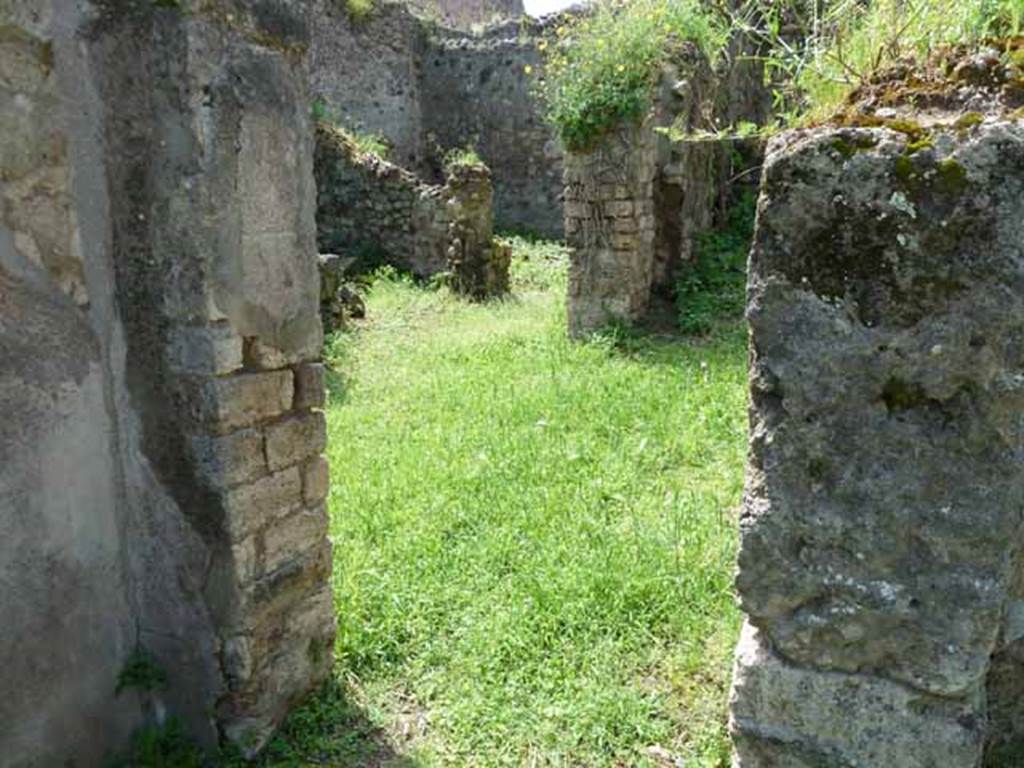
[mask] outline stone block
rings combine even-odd
[[[171,370],[177,373],[208,375],[221,375],[234,372],[243,366],[242,339],[226,322],[214,325],[204,326],[178,326],[171,331],[168,349],[168,362]]]
[[[327,518],[325,506],[321,505],[310,509],[300,509],[285,517],[277,519],[263,531],[263,554],[262,569],[264,573],[271,574],[288,565],[290,562],[303,559],[309,552],[322,546],[327,534]]]
[[[304,503],[308,506],[312,506],[321,502],[327,497],[329,490],[329,466],[327,458],[321,455],[308,460],[302,467],[302,486]]]
[[[984,703],[979,690],[965,700],[930,697],[912,688],[877,677],[823,672],[789,664],[772,652],[763,635],[747,623],[737,646],[730,730],[738,747],[741,768],[824,768],[894,767],[905,768],[974,768],[979,765],[984,741]]]
[[[326,399],[325,380],[325,370],[322,363],[306,363],[294,367],[294,409],[299,410],[323,407]]]
[[[314,410],[288,417],[267,427],[265,433],[266,455],[269,467],[274,470],[301,462],[308,457],[322,453],[326,447],[326,421],[322,411]]]
[[[206,379],[190,389],[192,397],[188,404],[194,418],[214,431],[225,432],[234,429],[251,426],[264,420],[278,416],[291,409],[293,396],[293,376],[290,370],[272,372],[239,374],[226,377]]]
[[[638,204],[630,200],[616,200],[605,202],[602,207],[603,214],[608,217],[628,217],[633,215]]]
[[[761,634],[760,644],[788,664],[783,668],[764,652],[751,653],[738,669],[732,707],[742,737],[737,739],[738,766],[767,766],[765,742],[775,733],[779,764],[812,748],[836,753],[836,765],[893,765],[977,768],[983,741],[1024,734],[988,734],[987,718],[1024,687],[1018,665],[995,668],[1003,640],[1012,635],[1022,575],[1017,554],[1024,544],[1018,511],[1024,484],[1019,458],[1024,452],[1024,390],[1019,377],[1024,365],[1024,294],[1009,287],[1024,284],[1019,248],[1024,224],[1024,127],[993,121],[969,133],[937,129],[933,148],[912,154],[906,136],[882,129],[822,129],[775,138],[765,166],[749,277],[751,432],[737,581],[742,608]],[[1022,727],[1014,716],[999,717],[1009,731]],[[852,159],[835,147],[858,146]]]
[[[302,502],[302,484],[298,467],[290,467],[250,483],[221,493],[221,501],[225,519],[225,528],[233,541],[239,541],[261,529],[269,522],[298,508]]]
[[[225,488],[254,480],[267,473],[267,464],[265,459],[263,434],[258,429],[248,428],[221,436],[198,435],[190,438],[191,450],[198,474],[208,486],[215,488]]]

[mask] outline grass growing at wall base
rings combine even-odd
[[[476,305],[385,272],[367,294],[368,320],[330,342],[331,375],[328,414],[332,484],[330,503],[339,625],[337,676],[332,686],[295,715],[260,764],[267,766],[669,766],[678,758],[692,768],[726,767],[725,700],[738,616],[730,593],[745,442],[745,336],[739,323],[726,324],[704,339],[603,336],[586,345],[567,342],[565,331],[566,256],[559,246],[515,239],[514,295],[505,301]]]
[[[676,285],[676,305],[681,331],[690,334],[704,334],[710,332],[723,322],[737,322],[742,318],[745,305],[746,277],[746,263],[754,228],[756,201],[752,195],[747,195],[730,209],[727,221],[723,227],[704,233],[698,237],[695,250],[695,263],[685,268]]]

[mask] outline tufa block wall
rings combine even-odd
[[[8,544],[0,555],[0,611],[7,621],[0,652],[11,661],[0,706],[0,765],[94,765],[124,744],[133,728],[174,715],[204,744],[228,737],[248,753],[260,747],[294,702],[327,676],[331,659],[335,621],[328,582],[332,555],[326,535],[323,394],[315,239],[312,134],[308,116],[307,23],[302,4],[283,0],[250,6],[223,0],[191,9],[49,0],[6,5],[0,13],[0,119],[5,137],[0,162],[0,359],[0,533]],[[166,674],[167,686],[153,692],[116,691],[120,673],[138,650],[150,655]]]

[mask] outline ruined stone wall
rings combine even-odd
[[[965,768],[1018,764],[1023,741],[1021,650],[1023,471],[1024,271],[1020,257],[1024,216],[1024,131],[1018,122],[994,117],[973,128],[956,127],[955,115],[923,145],[889,128],[803,130],[773,140],[765,170],[749,276],[751,443],[741,527],[738,590],[747,620],[737,652],[730,722],[736,745],[735,766],[880,766]]]
[[[426,277],[446,269],[449,220],[443,187],[427,184],[411,173],[374,155],[362,153],[341,131],[322,123],[317,127],[315,166],[318,191],[317,229],[319,250],[324,253],[336,253],[354,257],[365,265],[386,264]]]
[[[568,328],[571,336],[580,336],[613,322],[631,322],[641,319],[649,306],[654,269],[655,220],[654,215],[654,179],[656,171],[655,137],[649,121],[621,126],[589,152],[567,154],[565,168],[565,218],[566,242],[571,251],[568,294]]]
[[[516,18],[524,16],[524,8],[522,0],[407,0],[408,4],[417,9],[420,13],[428,18],[436,19],[448,26],[465,29],[477,24],[487,24],[501,19]]]
[[[537,46],[544,28],[540,22],[523,19],[488,29],[479,36],[438,34],[425,54],[421,70],[421,97],[425,106],[422,114],[427,159],[434,174],[439,173],[445,150],[473,146],[491,170],[495,189],[495,214],[499,227],[530,230],[546,236],[557,237],[562,234],[562,148],[551,127],[544,121],[541,104],[535,92],[537,79],[542,77],[542,57]]]
[[[355,21],[345,10],[343,0],[316,0],[310,4],[315,22],[311,27],[310,74],[312,97],[323,102],[332,117],[350,129],[384,136],[392,148],[391,156],[397,164],[408,169],[421,169],[424,161],[425,146],[422,129],[422,103],[419,76],[427,34],[427,26],[401,2],[378,2],[366,19]]]
[[[553,131],[543,122],[541,106],[532,91],[541,71],[537,45],[544,24],[526,19],[500,24],[476,33],[436,26],[419,19],[402,3],[379,3],[368,19],[354,23],[334,0],[317,0],[311,52],[313,93],[341,123],[351,129],[383,135],[392,145],[391,160],[432,183],[443,182],[444,156],[449,150],[474,147],[493,172],[497,226],[530,229],[549,236],[561,235],[561,150]]]
[[[564,164],[566,241],[573,250],[569,300],[569,334],[582,336],[612,322],[638,323],[650,315],[657,304],[673,299],[678,276],[695,258],[696,236],[711,229],[734,197],[756,177],[761,161],[761,142],[714,137],[710,131],[742,119],[759,120],[765,93],[762,82],[752,75],[745,60],[715,72],[696,49],[688,45],[678,52],[675,63],[663,67],[650,112],[644,120],[621,126],[586,149],[567,153]],[[747,84],[729,93],[732,83]],[[734,70],[747,72],[741,78]]]
[[[305,57],[307,27],[301,4],[283,1],[250,7],[224,1],[181,9],[52,1],[7,5],[0,13],[0,123],[5,137],[0,158],[0,502],[0,612],[5,620],[0,652],[9,664],[0,701],[0,765],[95,765],[125,743],[132,728],[174,715],[207,746],[223,735],[250,751],[259,747],[293,703],[329,672],[335,622],[327,582],[331,560],[323,502],[327,488],[322,403],[311,142]],[[165,673],[167,685],[151,692],[117,691],[120,673],[140,651]]]

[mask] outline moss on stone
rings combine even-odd
[[[951,157],[938,162],[937,170],[937,179],[936,186],[938,190],[946,194],[961,194],[968,185],[967,172],[963,165]]]
[[[878,140],[875,136],[864,134],[850,136],[839,136],[834,139],[832,143],[832,148],[839,152],[847,160],[859,152],[865,151],[873,148],[877,146]]]
[[[905,184],[909,182],[917,176],[916,168],[914,163],[908,155],[904,154],[897,157],[894,168],[894,174],[897,179]]]

